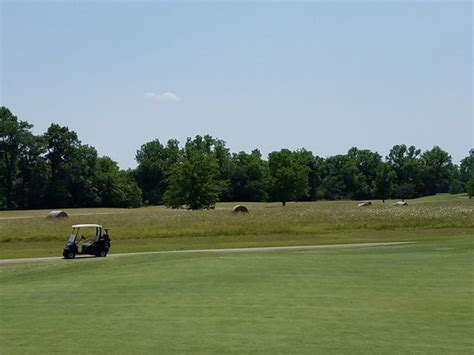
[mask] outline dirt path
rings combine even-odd
[[[108,257],[120,257],[142,255],[165,254],[196,253],[243,253],[254,252],[277,251],[305,250],[320,249],[345,249],[375,247],[392,246],[410,244],[415,242],[388,242],[384,243],[370,243],[348,244],[322,245],[289,246],[273,247],[263,247],[241,248],[219,249],[182,250],[172,251],[139,252],[129,253],[125,253],[109,254]],[[15,264],[28,263],[45,262],[59,260],[63,260],[63,257],[44,257],[40,258],[32,258],[6,259],[0,260],[0,265],[5,264]],[[91,256],[79,256],[75,259],[88,259],[93,260],[98,258]]]

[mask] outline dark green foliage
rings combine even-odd
[[[178,162],[171,167],[168,184],[168,188],[164,196],[164,204],[169,207],[176,208],[184,206],[190,209],[194,209],[211,208],[215,205],[222,190],[222,182],[220,178],[219,162],[215,155],[215,149],[214,140],[208,136],[202,137],[197,135],[194,140],[188,139]]]
[[[2,106],[0,109],[0,175],[1,179],[0,184],[0,205],[4,208],[13,208],[17,206],[14,200],[15,190],[15,181],[18,174],[19,164],[20,158],[23,152],[28,149],[28,142],[32,140],[30,130],[33,126],[28,123],[23,121],[19,121],[16,116],[13,115],[8,108]]]
[[[474,173],[474,149],[469,150],[469,155],[462,160],[459,168],[460,180],[462,184],[466,187],[466,191],[468,188],[468,184]]]
[[[419,168],[421,164],[419,158],[421,151],[413,146],[407,148],[404,144],[402,145],[397,145],[392,148],[387,159],[388,163],[389,163],[396,174],[396,179],[397,183],[404,183],[417,181],[420,170]]]
[[[133,171],[129,170],[126,171],[120,170],[118,176],[117,183],[118,187],[116,191],[119,197],[113,205],[113,207],[129,207],[136,208],[141,207],[142,203],[142,192],[135,180]]]
[[[411,198],[419,196],[424,189],[423,178],[423,166],[420,157],[421,151],[413,146],[408,147],[404,145],[395,145],[391,150],[387,158],[387,160],[391,168],[396,173],[394,187],[395,197],[400,198]]]
[[[87,145],[82,145],[74,151],[74,159],[71,164],[72,172],[68,189],[71,195],[71,205],[76,207],[99,206],[101,201],[98,198],[98,190],[94,181],[96,173],[95,170],[97,158],[98,158],[96,149]]]
[[[219,139],[215,139],[207,135],[204,139],[211,139],[213,147],[213,154],[217,160],[219,169],[219,178],[221,186],[221,191],[219,195],[219,201],[232,201],[232,189],[230,180],[232,175],[232,156],[229,149],[225,145],[225,141]]]
[[[452,194],[458,194],[464,192],[464,190],[462,182],[458,179],[453,179],[451,182],[449,189],[449,192]]]
[[[313,201],[319,199],[364,199],[411,198],[446,192],[456,194],[466,191],[470,196],[474,196],[474,148],[459,166],[453,165],[451,155],[437,146],[422,153],[413,146],[394,145],[384,161],[378,153],[354,147],[345,154],[322,158],[305,149],[294,151],[283,149],[269,154],[268,161],[263,159],[259,150],[231,154],[224,141],[207,135],[188,138],[184,147],[179,147],[178,140],[170,139],[165,146],[157,139],[143,144],[136,153],[137,169],[124,171],[109,157],[100,157],[94,147],[82,144],[75,132],[57,124],[52,124],[44,135],[36,136],[31,132],[32,125],[17,118],[5,107],[0,107],[0,209],[29,208],[103,207],[134,207],[163,204],[175,208],[185,206],[191,209],[212,208],[217,201],[279,201],[284,204],[289,201]]]
[[[384,200],[391,196],[393,192],[393,182],[395,179],[396,175],[394,171],[390,169],[389,163],[382,163],[377,167],[374,182],[374,197]]]
[[[56,124],[52,124],[45,133],[45,137],[47,144],[47,152],[45,156],[51,169],[51,177],[47,191],[47,203],[48,207],[69,207],[73,206],[73,198],[69,188],[73,183],[75,173],[74,168],[76,153],[80,146],[80,142],[76,133],[72,131],[69,131],[68,127],[62,127]]]
[[[306,200],[313,201],[318,198],[318,188],[321,184],[322,180],[322,166],[324,162],[324,159],[313,155],[313,153],[304,149],[298,149],[295,153],[297,159],[309,169],[308,178],[308,185],[309,187],[307,196],[306,196],[301,199]]]
[[[474,195],[474,172],[472,172],[470,177],[467,181],[466,186],[466,191],[468,194],[469,198],[472,198]]]
[[[452,174],[449,188],[449,192],[452,194],[457,194],[465,192],[464,185],[461,180],[461,176],[459,167],[455,165],[453,165]]]
[[[259,150],[253,150],[251,154],[241,152],[232,156],[231,165],[232,171],[230,175],[231,201],[264,201],[268,199],[266,182],[268,181],[268,166],[261,158],[261,154]]]
[[[430,150],[424,152],[421,156],[422,169],[424,189],[424,194],[430,195],[438,193],[444,193],[449,192],[450,186],[453,176],[455,167],[454,166],[450,155],[437,146],[436,146]]]
[[[324,177],[321,186],[323,192],[323,196],[328,199],[364,199],[370,197],[370,187],[366,181],[366,177],[359,170],[356,161],[350,159],[348,155],[336,155],[325,160],[323,173]]]
[[[134,175],[132,171],[124,171],[120,170],[116,162],[108,157],[97,158],[95,169],[96,173],[94,182],[98,192],[98,199],[101,206],[106,207],[140,207],[142,204],[142,192],[136,183]]]
[[[308,181],[308,176],[310,169],[299,158],[297,154],[286,149],[283,149],[279,151],[270,153],[268,162],[270,175],[270,188],[271,198],[275,201],[279,201],[284,205],[289,201],[295,201],[303,199],[307,196],[309,188]]]
[[[354,192],[354,197],[357,199],[367,199],[375,196],[374,187],[378,169],[382,162],[382,157],[377,153],[366,149],[362,150],[354,147],[349,150],[347,155],[350,160],[354,162],[357,168],[358,172],[355,179],[355,184],[356,188]]]
[[[402,199],[406,199],[415,198],[419,196],[419,194],[417,190],[415,185],[412,183],[401,183],[403,184],[398,184],[396,187],[395,193],[395,197]]]
[[[50,166],[43,157],[46,147],[46,143],[44,137],[30,135],[28,143],[28,148],[24,150],[20,158],[18,166],[18,175],[16,180],[15,197],[17,208],[28,209],[44,208],[47,190],[51,174]]]
[[[43,136],[34,136],[30,130],[33,126],[26,122],[20,121],[5,107],[0,107],[0,208],[47,208],[108,206],[113,207],[139,207],[141,203],[141,191],[137,185],[133,173],[120,171],[115,162],[107,158],[99,158],[95,148],[87,145],[82,145],[75,132],[56,124],[52,124]]]
[[[178,141],[170,139],[165,147],[158,140],[154,140],[145,144],[137,151],[136,158],[138,165],[136,172],[136,180],[143,193],[143,199],[152,205],[157,205],[162,203],[163,196],[168,184],[167,175],[172,167],[177,161],[179,157],[179,152]]]
[[[142,192],[136,183],[134,174],[130,171],[121,171],[118,166],[117,163],[108,157],[99,157],[96,162],[95,186],[97,186],[98,194],[98,198],[101,206],[108,207],[140,207],[142,204]]]

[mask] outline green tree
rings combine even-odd
[[[221,191],[219,197],[219,201],[230,201],[232,198],[232,192],[231,181],[230,181],[232,173],[232,156],[229,149],[225,146],[225,140],[215,139],[208,135],[204,138],[211,140],[213,148],[213,153],[216,158],[218,162],[219,170],[219,178],[221,186]]]
[[[30,135],[28,139],[27,148],[22,151],[19,159],[18,168],[18,175],[16,180],[15,197],[17,208],[28,209],[46,208],[45,204],[47,189],[50,178],[50,167],[47,163],[43,155],[46,149],[46,143],[44,137]]]
[[[305,199],[312,201],[319,199],[318,190],[322,182],[322,169],[325,160],[317,156],[314,156],[312,152],[307,150],[303,148],[298,150],[294,153],[299,161],[305,165],[309,169],[308,180],[309,188],[308,193]]]
[[[131,171],[121,171],[115,161],[108,157],[100,157],[96,159],[95,178],[95,185],[97,188],[101,206],[106,207],[140,207],[142,202],[142,192],[138,186]]]
[[[74,174],[78,174],[73,170],[76,153],[80,146],[80,142],[77,135],[74,131],[70,131],[67,127],[62,127],[56,124],[52,124],[44,135],[47,142],[47,150],[46,157],[51,169],[51,179],[48,188],[48,207],[67,207],[71,206],[73,202],[71,192],[69,188],[72,182]]]
[[[370,188],[366,182],[365,176],[359,171],[356,162],[347,155],[336,155],[325,159],[323,166],[323,175],[324,177],[320,189],[323,196],[328,199],[362,199],[367,198],[370,194]]]
[[[271,195],[273,200],[282,202],[284,207],[288,201],[294,201],[305,198],[307,196],[309,188],[308,180],[309,168],[299,159],[296,154],[287,149],[283,149],[279,151],[270,153],[268,162],[270,175],[270,187]]]
[[[350,160],[354,162],[359,172],[358,177],[357,176],[358,181],[359,191],[354,191],[354,195],[360,198],[371,198],[374,194],[373,187],[375,186],[375,182],[377,174],[377,170],[382,163],[382,157],[377,153],[366,149],[362,150],[354,147],[349,150],[347,155]]]
[[[421,159],[423,178],[423,184],[424,186],[423,193],[429,195],[449,192],[450,187],[453,177],[455,168],[452,162],[452,158],[448,153],[437,146],[436,146],[429,150],[422,153]]]
[[[135,180],[133,171],[129,169],[125,171],[121,170],[119,173],[119,178],[120,188],[123,192],[124,197],[123,202],[120,206],[126,207],[139,208],[142,204],[142,192]]]
[[[30,131],[32,125],[27,122],[18,120],[18,118],[12,114],[10,110],[4,106],[0,106],[0,111],[0,193],[0,207],[11,208],[15,208],[14,194],[15,196],[15,183],[18,173],[18,166],[22,153],[27,150],[28,144],[31,140],[32,135]]]
[[[268,179],[268,167],[264,161],[262,160],[260,151],[256,149],[249,154],[242,152],[233,155],[231,159],[232,169],[230,180],[231,194],[231,199],[234,201],[265,201],[268,197],[266,183]]]
[[[222,184],[220,179],[219,164],[213,149],[213,143],[209,140],[197,135],[194,140],[188,139],[179,160],[171,169],[168,182],[168,187],[164,196],[164,204],[169,207],[178,208],[184,205],[193,210],[213,207],[217,201],[222,189]]]
[[[460,177],[459,170],[456,166],[453,175],[453,177],[450,184],[449,188],[449,192],[452,194],[458,194],[464,192],[464,188],[463,183],[462,184]]]
[[[417,197],[424,188],[423,177],[423,167],[420,158],[421,151],[413,146],[408,147],[405,145],[395,145],[390,151],[389,155],[387,157],[387,161],[396,175],[394,187],[396,197],[403,198],[410,198]]]
[[[394,171],[392,171],[388,163],[381,163],[378,167],[376,171],[376,175],[374,181],[374,196],[383,200],[383,202],[392,194],[393,190],[393,182],[395,179],[396,175]]]
[[[95,171],[98,155],[96,149],[88,145],[80,145],[74,152],[74,158],[71,162],[71,174],[69,178],[69,182],[67,187],[71,197],[71,206],[79,207],[100,206],[100,199],[98,195],[98,190],[95,184]]]
[[[176,140],[169,140],[166,146],[163,146],[158,139],[145,144],[137,151],[136,158],[138,165],[135,174],[138,185],[143,192],[143,199],[152,205],[158,205],[162,203],[163,196],[166,190],[168,183],[167,176],[170,172],[171,167],[179,160],[179,142]]]
[[[462,160],[459,168],[460,178],[461,181],[467,192],[467,187],[469,183],[469,181],[474,173],[474,148],[469,150],[469,155],[463,159]]]
[[[471,198],[474,196],[474,173],[471,173],[471,175],[467,182],[466,187],[466,191],[470,199]]]

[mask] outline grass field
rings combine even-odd
[[[473,245],[471,240],[416,243],[402,246],[355,249],[273,252],[240,254],[216,254],[156,255],[62,261],[31,265],[3,265],[0,269],[0,354],[51,353],[276,353],[338,353],[355,354],[380,353],[472,354],[474,350]]]
[[[408,207],[397,208],[390,202],[375,201],[373,206],[359,209],[355,201],[291,203],[284,207],[276,203],[245,203],[250,209],[249,215],[233,215],[230,211],[232,204],[226,203],[218,204],[215,210],[203,211],[174,210],[161,207],[152,207],[137,209],[70,209],[70,219],[58,221],[46,220],[47,211],[0,211],[0,258],[47,256],[60,255],[71,225],[75,223],[98,223],[111,228],[112,252],[234,247],[365,242],[420,240],[433,240],[470,238],[474,230],[474,200],[469,200],[466,196],[439,195],[410,201]]]

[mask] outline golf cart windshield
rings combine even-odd
[[[68,242],[73,243],[75,242],[76,236],[75,234],[71,234],[68,240]]]

